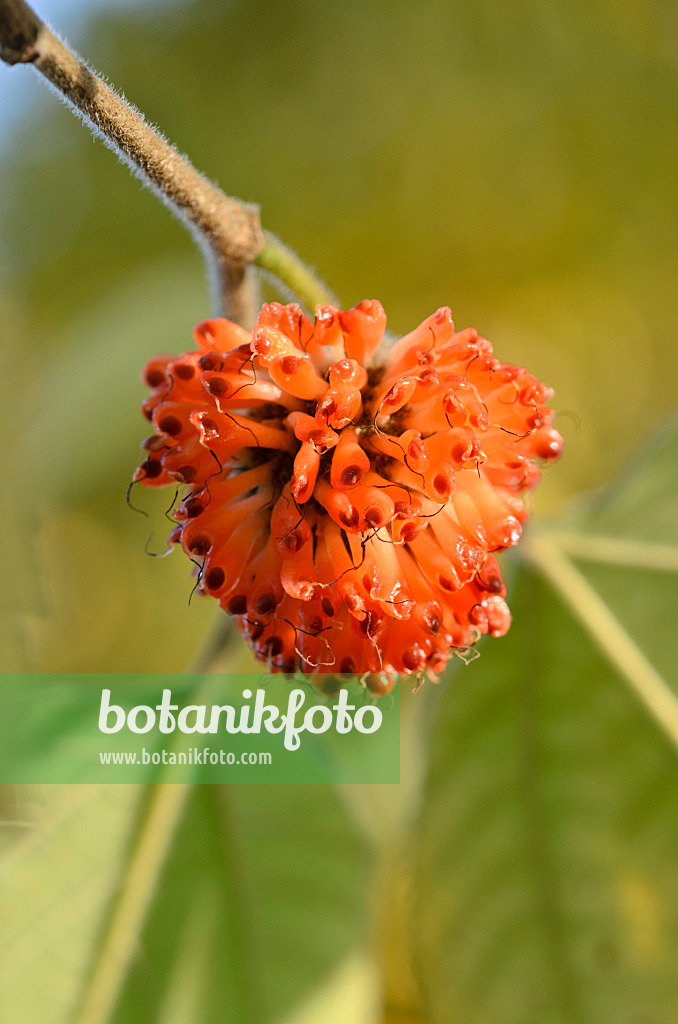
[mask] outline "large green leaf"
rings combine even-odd
[[[280,1019],[338,971],[363,940],[365,853],[330,787],[295,786],[293,801],[288,787],[140,787],[62,787],[41,811],[42,826],[29,829],[25,840],[8,844],[0,874],[6,942],[1,997],[6,1019],[47,1024],[114,1021],[127,1024],[172,1024],[188,1021],[217,1021],[221,1024],[249,1024]]]
[[[363,894],[363,850],[349,827],[330,787],[298,786],[293,803],[283,786],[236,787],[195,786],[143,932],[140,946],[114,1020],[121,1024],[134,1021],[168,1023],[173,1020],[218,1021],[222,1024],[248,1024],[279,1019],[339,967],[344,957],[361,941],[360,911]],[[180,1000],[184,1011],[178,1016],[174,1001]]]
[[[41,1020],[45,1024],[70,1024],[82,983],[84,968],[91,958],[105,905],[119,882],[120,869],[136,812],[141,787],[124,786],[48,786],[41,790],[20,786],[14,794],[5,790],[2,812],[3,855],[0,864],[0,903],[2,910],[0,1001],[5,1019],[30,1024]]]
[[[678,771],[675,723],[678,504],[675,471],[678,436],[674,426],[613,490],[565,519],[558,529],[525,540],[530,564],[518,567],[510,596],[515,623],[504,641],[483,645],[481,659],[459,672],[443,699],[435,733],[432,768],[419,832],[417,961],[431,1021],[443,1024],[598,1024],[603,1021],[651,1024],[673,1020],[678,1004]]]

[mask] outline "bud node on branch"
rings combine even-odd
[[[301,301],[310,307],[330,301],[329,295],[297,258],[271,235],[264,235],[257,206],[226,196],[219,188],[198,172],[188,160],[145,121],[144,117],[111,88],[52,32],[23,0],[0,0],[0,57],[9,64],[30,63],[83,119],[88,125],[188,226],[206,257],[219,312],[240,323],[252,326],[256,315],[253,273],[246,269],[253,264],[260,264],[297,292]]]
[[[35,13],[23,0],[4,0],[0,5],[0,59],[11,65],[33,61],[37,55],[35,46],[41,26],[41,22]]]

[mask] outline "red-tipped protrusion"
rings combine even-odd
[[[470,328],[456,333],[449,308],[443,307],[398,342],[382,344],[386,319],[380,303],[368,300],[347,311],[322,305],[311,320],[297,304],[266,303],[251,334],[224,319],[205,320],[195,328],[196,351],[178,356],[160,355],[147,364],[143,377],[151,392],[142,409],[154,432],[143,444],[144,458],[134,478],[148,487],[181,484],[183,491],[173,508],[172,543],[180,542],[197,567],[198,589],[215,596],[238,625],[256,655],[271,671],[322,674],[329,680],[357,674],[372,694],[389,692],[399,674],[437,678],[453,652],[468,650],[483,633],[501,637],[511,625],[505,587],[494,553],[517,543],[527,514],[521,496],[537,484],[541,466],[557,459],[563,447],[546,403],[553,393],[525,369],[498,362],[489,343]]]

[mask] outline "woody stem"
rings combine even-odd
[[[228,196],[195,169],[186,157],[147,124],[144,117],[108,86],[46,26],[24,0],[0,0],[0,58],[9,64],[30,63],[103,141],[154,191],[167,203],[191,231],[207,260],[219,312],[245,325],[250,325],[254,318],[256,294],[250,266],[258,262],[294,291],[308,307],[329,301],[326,291],[307,268],[274,237],[263,232],[257,207]]]

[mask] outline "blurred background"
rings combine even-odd
[[[499,359],[524,365],[556,390],[557,425],[566,439],[565,456],[547,474],[535,502],[542,523],[609,482],[676,407],[676,270],[678,266],[678,7],[670,0],[604,0],[589,6],[570,0],[452,0],[344,0],[342,4],[287,0],[145,0],[144,4],[78,0],[36,0],[37,10],[227,193],[261,204],[263,223],[313,266],[347,307],[366,297],[381,299],[395,335],[409,331],[439,305],[450,305],[458,327],[473,326],[492,341]],[[184,229],[25,67],[0,68],[0,383],[7,486],[0,654],[3,671],[171,671],[187,667],[213,618],[208,601],[187,603],[192,584],[185,559],[145,557],[164,551],[170,495],[132,494],[151,519],[131,512],[124,499],[143,437],[141,368],[151,355],[190,349],[192,325],[211,312],[201,258]],[[139,795],[109,792],[100,799],[74,791],[55,798],[57,820],[91,820],[102,862],[89,881],[93,893],[117,877],[116,844],[134,822]],[[678,1013],[669,985],[660,1015],[642,1009],[612,1017],[573,1005],[552,1013],[546,1005],[474,1015],[459,1002],[459,1020],[481,1022],[618,1020],[624,1024],[668,1024]],[[54,972],[62,1010],[26,1009],[26,1021],[67,1021],[63,1015],[99,920],[96,900],[84,898],[73,936],[73,964]],[[331,948],[354,948],[360,928],[342,919],[323,947],[303,942],[298,955],[310,957],[307,987],[331,977]],[[646,937],[640,956],[652,953],[652,899],[632,877],[623,897]],[[372,982],[358,960],[345,968],[344,993],[361,991],[362,1004],[337,1019],[366,1020]],[[355,903],[369,899],[349,881],[367,878],[358,845],[349,842],[340,877]],[[167,1008],[144,1020],[258,1021],[251,1007],[227,1016],[173,1016]],[[292,799],[262,791],[258,800],[283,830]],[[291,795],[315,821],[340,812],[309,792]],[[76,831],[69,853],[58,853],[68,877],[87,859],[85,839]],[[282,1020],[301,997],[287,977],[273,1016]],[[605,932],[595,947],[604,973],[618,962]],[[281,884],[305,890],[282,854]],[[25,939],[19,976],[36,952],[35,935]],[[329,1009],[311,1010],[303,1020],[332,1020]],[[456,1022],[435,1002],[434,1020]],[[318,859],[310,833],[304,856]]]
[[[261,204],[264,224],[312,264],[346,305],[378,296],[395,334],[407,332],[439,305],[450,304],[458,327],[474,326],[492,341],[501,360],[524,364],[554,388],[567,451],[556,472],[547,474],[536,505],[546,515],[576,494],[605,485],[676,404],[675,272],[677,263],[676,8],[672,3],[601,2],[592,9],[564,0],[552,3],[349,2],[338,4],[234,2],[114,4],[53,0],[45,15],[208,175],[230,193]],[[77,651],[63,622],[53,636],[35,621],[23,622],[35,667],[170,669],[186,661],[205,625],[200,601],[187,613],[180,596],[186,565],[139,557],[151,529],[122,502],[144,432],[139,371],[155,352],[191,348],[191,326],[210,312],[202,261],[184,229],[24,67],[0,71],[0,301],[8,454],[23,525],[31,518],[29,547],[10,541],[14,558],[38,560],[29,577],[59,578],[59,616],[80,622]],[[164,524],[158,523],[151,550],[162,552]]]

